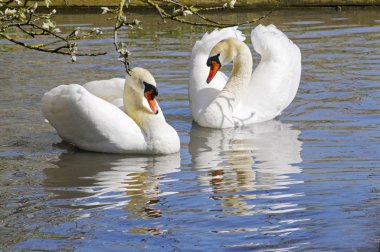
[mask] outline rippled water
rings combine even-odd
[[[144,30],[133,30],[130,35],[133,65],[146,67],[155,75],[160,91],[160,104],[168,120],[179,132],[182,146],[179,154],[161,157],[112,155],[83,152],[61,142],[56,133],[43,119],[40,109],[40,99],[44,92],[60,84],[77,83],[123,75],[122,66],[115,59],[114,52],[99,58],[82,58],[75,64],[68,63],[68,57],[29,52],[0,41],[0,114],[0,243],[4,251],[42,250],[85,251],[103,250],[114,251],[132,251],[136,250],[163,251],[378,251],[380,240],[380,120],[380,10],[375,8],[354,8],[337,12],[333,9],[292,9],[275,11],[264,23],[274,23],[299,45],[303,58],[303,70],[300,88],[296,98],[289,108],[276,120],[240,129],[213,130],[202,128],[192,123],[187,96],[188,70],[190,53],[193,44],[207,29],[162,24],[154,13],[135,14],[144,21]],[[91,25],[112,27],[111,22],[102,20],[96,14],[61,14],[59,22],[71,27]],[[94,50],[100,48],[112,52],[112,39],[106,35],[102,39],[85,41],[85,48]],[[259,14],[249,11],[223,14],[222,18],[227,21],[251,18]],[[242,28],[247,35],[251,31],[251,26]]]

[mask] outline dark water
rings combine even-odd
[[[68,57],[29,52],[0,40],[0,114],[0,244],[3,251],[39,251],[43,250],[78,251],[132,251],[144,249],[152,251],[378,251],[380,240],[380,30],[380,9],[372,8],[363,9],[355,8],[338,12],[333,9],[298,9],[278,10],[270,17],[264,20],[265,24],[273,23],[288,35],[302,49],[303,69],[300,88],[296,98],[289,108],[276,120],[241,129],[209,130],[192,124],[187,95],[188,69],[192,45],[207,29],[161,23],[155,13],[136,13],[137,17],[144,21],[144,29],[130,31],[129,38],[133,65],[147,68],[155,75],[160,91],[160,104],[168,120],[179,132],[182,146],[179,154],[161,157],[111,155],[83,152],[60,142],[55,132],[43,119],[40,109],[42,94],[57,85],[71,83],[84,83],[92,80],[123,76],[122,65],[116,61],[111,38],[107,32],[101,39],[88,40],[83,45],[85,49],[110,51],[108,55],[96,58],[80,58],[77,63],[71,64]],[[112,23],[94,14],[62,14],[57,21],[69,27],[93,25],[111,28]],[[239,12],[220,15],[225,21],[250,19],[259,14],[252,12]],[[253,26],[241,28],[248,35]]]

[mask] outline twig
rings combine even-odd
[[[183,10],[176,14],[169,14],[157,3],[152,0],[144,0],[147,4],[153,8],[158,12],[162,19],[169,19],[178,22],[191,25],[198,26],[214,27],[221,28],[233,26],[244,25],[255,23],[270,15],[279,5],[280,0],[278,0],[276,5],[269,11],[265,14],[255,19],[238,23],[223,23],[209,18],[201,14],[200,15],[200,11],[208,11],[221,9],[225,9],[227,7],[216,7],[200,8],[196,8],[193,6],[188,6],[177,1],[171,0],[161,0],[164,2],[172,4],[179,7]],[[189,11],[192,15],[193,14],[205,22],[190,21],[183,18],[185,11]]]
[[[60,50],[63,49],[68,49],[68,47],[67,46],[63,46],[59,48],[55,49],[43,48],[45,45],[46,44],[42,44],[30,45],[24,42],[20,41],[14,39],[8,35],[3,33],[4,32],[0,32],[0,36],[5,39],[13,43],[24,47],[25,48],[26,48],[38,51],[45,52],[60,54],[67,55],[71,55],[71,52],[65,52]],[[99,52],[97,53],[76,53],[77,56],[95,56],[104,55],[107,53],[105,52]]]

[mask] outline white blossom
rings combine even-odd
[[[73,36],[78,36],[80,31],[80,27],[76,27],[74,32]]]
[[[56,26],[57,25],[49,20],[48,21],[43,23],[42,26],[43,28],[47,30],[51,30],[55,28]]]
[[[6,17],[7,16],[12,16],[16,13],[16,9],[11,9],[7,8],[4,13]]]
[[[236,0],[231,0],[229,3],[230,8],[234,8],[234,6],[236,2]]]
[[[56,28],[52,30],[54,31],[52,32],[57,33],[61,33],[61,32],[60,28]]]
[[[180,13],[181,11],[181,9],[174,9],[173,13],[174,15]]]
[[[192,15],[193,14],[190,10],[186,10],[184,11],[183,12],[184,17],[185,16]]]
[[[44,29],[49,29],[50,27],[49,23],[47,21],[46,23],[44,22],[42,26]]]
[[[107,7],[101,7],[102,11],[103,9],[102,14],[105,14],[109,11],[111,10]]]
[[[141,24],[141,21],[137,19],[134,20],[134,21],[137,26]]]
[[[96,27],[91,30],[97,34],[95,35],[98,35],[103,34],[103,33],[99,27]]]
[[[20,0],[16,0],[16,4],[19,5],[23,4],[22,3],[22,1]]]
[[[33,12],[37,9],[38,5],[38,2],[35,2],[32,7],[31,10]]]
[[[227,8],[228,4],[226,3],[224,3],[223,6],[223,8]]]
[[[48,9],[51,3],[52,3],[51,0],[45,0],[45,4]]]

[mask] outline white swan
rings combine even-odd
[[[131,72],[131,76],[127,75],[125,81],[121,79],[113,79],[87,83],[83,87],[77,84],[63,85],[57,87],[44,94],[42,101],[42,111],[45,117],[56,130],[62,139],[73,144],[82,149],[90,151],[113,153],[167,154],[178,152],[180,148],[180,142],[177,132],[167,123],[155,98],[158,94],[155,80],[149,72],[142,68],[134,68]],[[121,105],[121,98],[124,102],[124,111],[117,107]]]
[[[260,25],[251,32],[251,38],[255,51],[261,55],[261,60],[252,74],[252,57],[248,46],[243,42],[244,36],[234,27],[216,30],[209,34],[205,34],[201,40],[196,42],[193,48],[190,75],[189,94],[193,118],[200,126],[214,128],[225,128],[245,125],[269,120],[279,115],[291,102],[294,98],[298,89],[301,72],[301,56],[299,48],[284,34],[273,25],[266,26]],[[227,64],[233,60],[233,68],[229,79],[222,73],[218,71],[222,66]]]

